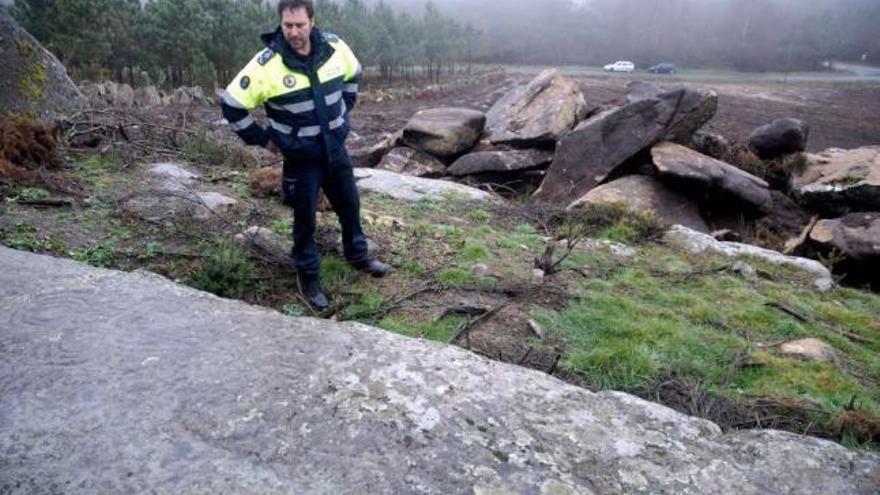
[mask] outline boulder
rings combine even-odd
[[[379,141],[372,145],[360,146],[354,148],[349,151],[349,154],[355,167],[361,167],[370,168],[374,167],[380,162],[384,155],[394,148],[400,145],[402,137],[402,130],[395,133],[389,133],[384,135]]]
[[[842,214],[852,211],[880,211],[880,146],[871,146],[851,150],[829,149],[817,155],[807,154],[805,168],[794,171],[792,178],[792,191],[797,200],[814,210],[835,214]]]
[[[478,140],[485,126],[486,118],[485,113],[475,110],[460,108],[447,107],[419,111],[412,117],[403,130],[403,142],[409,146],[420,150],[439,158],[450,158],[470,150]]]
[[[680,225],[675,225],[663,236],[663,241],[669,245],[675,246],[695,254],[707,252],[714,252],[731,258],[748,257],[760,258],[765,261],[799,270],[815,277],[813,287],[820,292],[826,292],[836,286],[831,273],[825,266],[816,260],[784,255],[779,252],[743,243],[718,241],[711,236]]]
[[[673,224],[680,224],[701,232],[708,232],[709,228],[699,214],[699,209],[696,203],[687,197],[670,189],[654,177],[642,175],[630,175],[599,186],[589,191],[581,198],[570,204],[567,208],[572,209],[591,204],[611,204],[615,203],[624,204],[631,210],[653,214],[659,218]]]
[[[851,213],[841,218],[818,221],[810,232],[808,241],[810,252],[829,258],[835,259],[834,271],[844,276],[845,284],[857,286],[867,285],[876,290],[880,290],[880,212]]]
[[[698,152],[716,159],[722,160],[731,153],[732,145],[730,141],[722,135],[704,130],[698,130],[693,135],[689,146]]]
[[[150,179],[141,184],[141,189],[124,195],[116,199],[118,205],[124,210],[151,222],[159,222],[167,220],[209,220],[224,214],[239,202],[235,199],[216,192],[206,192],[193,189],[200,176],[173,162],[151,164],[147,166],[146,176]]]
[[[643,100],[656,97],[664,92],[659,86],[651,83],[636,80],[628,83],[626,87],[626,98],[628,103],[632,103]]]
[[[780,351],[785,355],[805,360],[823,362],[834,361],[836,354],[834,348],[819,339],[813,338],[807,338],[784,343],[780,345]]]
[[[328,493],[521,494],[703,493],[749,495],[773,493],[876,494],[880,477],[880,455],[867,449],[852,450],[831,441],[774,430],[722,430],[718,425],[618,391],[593,392],[537,371],[491,360],[454,346],[400,336],[359,323],[288,317],[276,311],[216,297],[175,283],[151,273],[102,270],[78,262],[0,248],[0,374],[4,385],[0,411],[0,491],[17,494],[57,493],[256,494]]]
[[[355,168],[354,173],[358,187],[361,191],[384,194],[403,201],[417,202],[421,200],[443,200],[448,199],[455,200],[488,202],[499,201],[498,197],[484,191],[471,187],[443,180],[414,177],[378,169]]]
[[[549,164],[553,156],[553,152],[531,149],[533,150],[503,150],[474,152],[463,156],[457,160],[446,170],[447,174],[455,176],[464,176],[482,173],[508,172],[536,168]]]
[[[155,86],[148,86],[136,89],[135,91],[134,96],[134,104],[138,107],[154,107],[162,105],[162,99],[158,91]]]
[[[118,85],[118,89],[116,95],[115,106],[124,107],[131,107],[135,105],[135,93],[133,89],[130,85],[124,83]]]
[[[195,219],[207,220],[219,215],[221,216],[228,212],[231,208],[238,204],[237,200],[216,192],[198,192],[195,195],[199,202],[194,214]]]
[[[648,99],[643,100],[601,113],[581,123],[558,143],[554,159],[540,188],[535,194],[535,199],[568,203],[582,197],[586,192],[600,184],[617,168],[641,151],[663,140],[681,141],[690,139],[693,133],[713,116],[717,105],[717,94],[711,91],[700,91],[683,88]]]
[[[840,218],[818,221],[809,234],[810,241],[824,247],[836,249],[849,258],[856,261],[873,262],[880,262],[880,213],[876,212],[864,213],[854,213]]]
[[[652,146],[651,153],[655,169],[661,178],[683,184],[691,190],[698,189],[710,195],[717,195],[723,199],[732,198],[759,211],[768,211],[773,203],[768,184],[763,180],[739,169],[729,164],[702,154],[684,146],[670,142],[662,142]]]
[[[487,113],[487,132],[492,143],[499,144],[509,144],[522,147],[547,146],[552,145],[584,118],[587,108],[585,99],[577,84],[561,75],[557,69],[547,69],[526,85],[510,91],[497,101]]]
[[[809,127],[806,122],[792,118],[775,119],[772,123],[760,127],[754,130],[749,137],[749,147],[760,159],[772,159],[805,150],[809,132]]]
[[[402,174],[420,177],[436,178],[443,176],[446,170],[446,165],[442,162],[430,155],[419,150],[405,147],[399,147],[393,149],[384,156],[376,168]]]
[[[70,115],[88,106],[88,100],[69,77],[62,63],[25,30],[21,28],[5,8],[0,7],[0,117],[7,114],[25,114],[48,122],[65,115]]]

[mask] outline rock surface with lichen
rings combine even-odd
[[[149,273],[102,270],[75,262],[0,248],[0,493],[249,493],[272,494],[306,493],[535,494],[687,493],[744,494],[786,493],[869,494],[880,489],[880,458],[875,453],[857,452],[825,440],[770,430],[723,432],[716,424],[619,392],[593,393],[537,371],[492,361],[455,347],[397,336],[365,325],[286,316],[191,289]]]
[[[86,106],[86,99],[69,77],[63,64],[26,31],[18,25],[6,8],[0,6],[0,115],[19,114],[48,121],[74,112]]]

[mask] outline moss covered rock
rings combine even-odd
[[[20,114],[44,120],[54,120],[60,115],[70,114],[85,106],[86,100],[80,91],[69,77],[63,64],[26,31],[20,27],[5,8],[0,7],[0,115]]]

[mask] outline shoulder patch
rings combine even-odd
[[[267,48],[261,53],[259,57],[258,62],[260,65],[264,65],[269,62],[274,55],[276,53],[272,50]]]
[[[329,42],[336,42],[340,41],[340,38],[336,35],[332,33],[326,33],[325,31],[324,36],[325,40]]]

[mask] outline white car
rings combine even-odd
[[[635,70],[635,66],[633,62],[629,61],[616,61],[615,63],[606,65],[602,68],[607,72],[623,72],[630,73]]]

